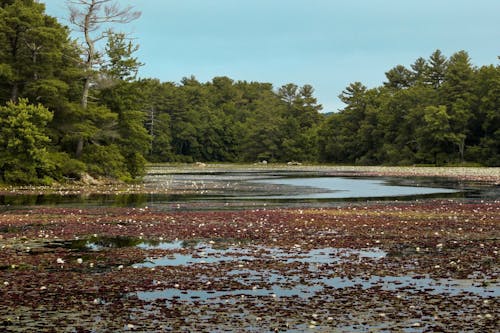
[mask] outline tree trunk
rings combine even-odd
[[[88,106],[88,99],[90,87],[90,78],[88,75],[84,80],[84,84],[81,101],[81,106],[83,110],[87,110]],[[76,158],[80,158],[83,150],[84,143],[84,139],[82,135],[81,134],[78,138],[75,154]]]
[[[90,36],[89,30],[90,28],[90,21],[92,16],[94,12],[94,2],[92,2],[85,17],[84,33],[85,41],[87,45],[87,58],[85,62],[85,75],[81,101],[81,106],[83,110],[88,110],[88,100],[90,88],[91,78],[95,53],[94,42]],[[81,157],[83,150],[84,143],[84,139],[81,135],[78,140],[75,154],[77,158]]]
[[[11,98],[10,98],[13,103],[17,103],[18,102],[19,94],[19,84],[16,82],[14,82],[11,91]]]
[[[87,110],[88,106],[88,100],[90,88],[90,78],[87,76],[84,80],[84,84],[82,93],[81,104],[82,109]]]
[[[460,157],[460,162],[464,163],[464,158],[465,142],[465,136],[458,144],[459,151]]]
[[[84,142],[83,137],[79,137],[78,140],[75,154],[77,158],[80,158],[82,154],[83,150]]]

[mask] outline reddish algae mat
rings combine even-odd
[[[499,328],[500,289],[499,272],[500,201],[496,198],[472,200],[451,198],[422,200],[344,203],[335,207],[311,207],[204,210],[159,209],[144,207],[84,207],[36,206],[3,210],[0,216],[0,331],[5,332],[457,332],[497,332]]]

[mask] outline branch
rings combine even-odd
[[[116,2],[110,2],[113,0],[67,0],[68,6],[70,13],[69,21],[81,30],[94,31],[99,30],[102,24],[107,23],[128,23],[140,17],[142,12],[134,11],[132,6],[128,6],[122,9],[119,6]]]

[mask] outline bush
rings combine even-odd
[[[147,162],[145,158],[140,153],[134,152],[131,156],[127,156],[126,160],[126,164],[128,172],[130,173],[131,177],[135,179],[135,178],[142,177],[145,173],[145,166]]]
[[[84,150],[81,160],[87,164],[87,170],[92,176],[96,177],[101,176],[120,179],[123,180],[129,180],[132,178],[129,172],[128,172],[125,158],[121,153],[119,147],[115,143],[107,146],[93,145],[88,145]]]
[[[36,105],[28,104],[28,100],[24,99],[20,99],[17,104],[9,101],[5,106],[0,106],[0,176],[1,180],[7,183],[20,184],[33,184],[46,183],[53,168],[46,148],[50,140],[47,134],[46,124],[52,119],[52,113],[42,105]]]
[[[78,180],[81,179],[82,174],[86,171],[86,165],[81,161],[73,159],[66,153],[60,152],[50,152],[49,155],[50,162],[52,165],[52,170],[50,174],[51,177],[57,180],[62,180],[66,178]]]

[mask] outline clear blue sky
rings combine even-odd
[[[154,77],[164,81],[179,82],[182,77],[193,75],[203,82],[211,80],[214,76],[227,76],[237,80],[269,82],[278,87],[286,83],[311,84],[316,90],[316,96],[326,112],[335,111],[343,106],[337,97],[350,82],[360,81],[369,87],[380,86],[385,79],[384,73],[398,64],[408,66],[420,56],[427,58],[435,49],[441,49],[446,56],[460,50],[468,51],[474,65],[499,64],[500,46],[500,0],[118,0],[119,4],[132,5],[143,14],[141,18],[125,26],[117,26],[117,30],[131,32],[140,46],[138,56],[145,64],[140,72],[140,77]],[[64,0],[42,0],[47,6],[47,13],[62,19],[68,16]]]

